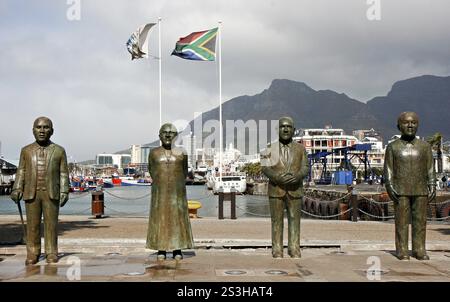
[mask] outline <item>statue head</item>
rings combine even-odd
[[[280,142],[284,143],[288,143],[291,141],[295,131],[293,118],[289,117],[281,117],[279,120],[279,138]]]
[[[33,128],[33,134],[35,138],[37,143],[42,146],[48,145],[50,141],[50,137],[52,136],[53,132],[53,126],[52,122],[49,118],[45,117],[39,117],[34,121]]]
[[[402,112],[398,118],[397,125],[397,126],[400,131],[403,138],[410,140],[414,139],[416,135],[417,129],[418,131],[419,120],[418,115],[414,112],[403,112],[403,114]]]
[[[169,123],[164,123],[161,127],[159,131],[159,137],[161,141],[163,147],[167,149],[171,149],[172,144],[174,141],[178,133],[176,128],[173,124]]]

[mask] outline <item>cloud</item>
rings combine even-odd
[[[35,2],[10,0],[0,3],[0,104],[3,112],[0,121],[2,152],[6,157],[17,158],[20,147],[32,141],[31,124],[38,115],[47,115],[54,120],[55,130],[54,141],[64,146],[74,160],[93,159],[97,153],[121,150],[133,144],[145,143],[156,139],[159,126],[158,60],[131,60],[124,44],[131,33],[141,24],[155,21],[162,16],[163,121],[188,120],[193,118],[195,112],[209,110],[218,105],[218,65],[213,62],[191,62],[170,55],[177,40],[191,32],[216,27],[218,19],[223,21],[222,32],[222,84],[224,101],[236,96],[256,94],[267,88],[274,78],[285,78],[304,82],[316,89],[332,89],[362,101],[387,93],[395,81],[423,74],[450,75],[450,21],[446,15],[450,8],[448,1],[436,0],[429,2],[415,0],[381,1],[381,21],[368,21],[366,17],[367,5],[365,1],[356,0],[340,1],[311,0],[305,1],[234,0],[198,1],[130,1],[81,0],[81,21],[68,21],[66,17],[67,5],[65,1],[43,1]],[[158,42],[158,28],[154,27],[150,35],[150,52],[157,56]]]

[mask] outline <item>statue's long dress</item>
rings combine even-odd
[[[165,150],[162,146],[152,150],[149,156],[149,171],[153,180],[152,184],[151,203],[148,228],[146,247],[150,249],[167,251],[170,250],[193,248],[194,245],[187,204],[185,180],[187,172],[187,157],[180,148],[174,148],[171,150]]]

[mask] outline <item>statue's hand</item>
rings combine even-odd
[[[392,200],[398,202],[399,199],[398,198],[399,195],[398,194],[391,185],[386,185],[386,189],[388,194],[391,199]]]
[[[278,175],[278,179],[277,183],[279,184],[283,184],[283,185],[288,183],[292,178],[293,177],[291,173],[287,172],[283,173],[282,173]]]
[[[287,181],[286,184],[296,184],[300,182],[301,180],[300,174],[294,174],[296,175],[291,175]]]
[[[429,193],[428,197],[428,201],[432,201],[436,196],[436,186],[434,185],[428,185],[428,189]]]
[[[13,191],[10,195],[10,197],[16,204],[22,199],[23,195],[24,194],[20,191]]]
[[[66,203],[68,201],[69,197],[68,193],[60,193],[60,207],[63,207]]]
[[[282,174],[279,174],[275,176],[272,180],[276,185],[277,185],[281,184],[282,180]]]

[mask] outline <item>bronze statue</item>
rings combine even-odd
[[[33,133],[36,141],[33,143],[24,147],[21,151],[19,166],[17,171],[16,178],[11,195],[11,199],[18,203],[23,198],[26,206],[27,226],[27,254],[26,265],[37,264],[41,251],[41,235],[40,231],[41,219],[42,213],[44,218],[44,227],[45,249],[46,259],[48,263],[56,263],[58,259],[57,236],[57,229],[59,210],[68,201],[69,185],[69,181],[66,154],[64,148],[50,141],[53,131],[53,125],[51,120],[46,117],[38,117],[33,124]]]
[[[283,117],[279,119],[279,141],[269,145],[267,149],[262,152],[262,159],[263,172],[269,179],[268,191],[271,217],[272,233],[272,256],[275,258],[283,258],[283,229],[284,209],[287,208],[288,224],[288,254],[293,258],[301,258],[300,245],[300,221],[301,199],[303,196],[303,178],[308,174],[308,164],[306,151],[303,145],[292,140],[295,131],[293,119],[289,117]]]
[[[174,141],[178,133],[174,125],[167,123],[160,127],[159,135],[162,146],[152,150],[149,155],[149,171],[153,180],[152,187],[151,202],[146,247],[150,249],[158,250],[157,260],[162,260],[166,259],[166,251],[173,250],[173,258],[179,260],[183,258],[181,249],[188,249],[194,247],[193,239],[189,217],[185,181],[188,171],[188,162],[186,153],[182,149],[173,146]]]
[[[417,114],[413,112],[404,112],[399,116],[397,126],[401,133],[401,137],[388,145],[386,149],[384,168],[384,175],[387,193],[394,202],[395,218],[395,235],[396,255],[398,259],[403,260],[409,259],[408,250],[408,225],[411,218],[412,223],[412,255],[419,260],[429,260],[425,247],[427,208],[428,201],[434,199],[436,192],[436,181],[431,146],[427,143],[416,138],[419,121]]]

